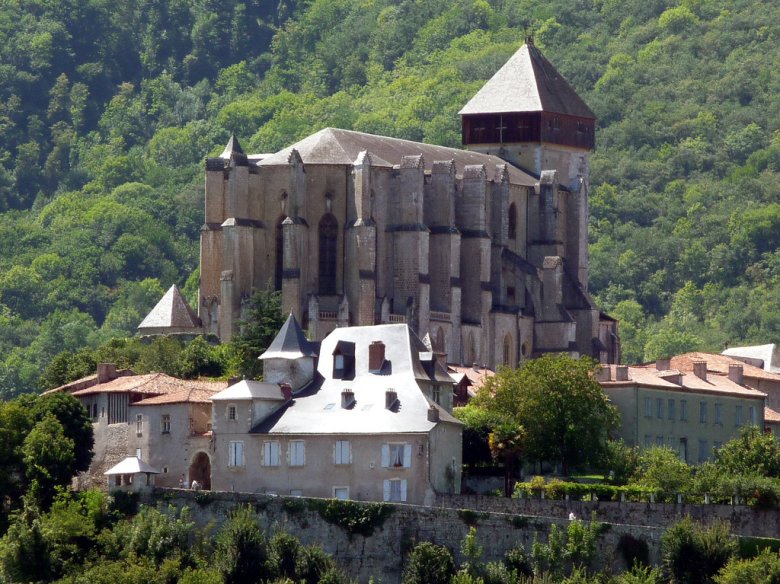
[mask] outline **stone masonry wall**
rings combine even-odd
[[[189,506],[192,518],[200,528],[211,524],[214,533],[237,505],[246,504],[254,506],[261,527],[269,534],[282,530],[296,536],[306,545],[318,545],[334,557],[350,576],[362,583],[372,580],[386,584],[400,583],[405,557],[417,542],[430,541],[449,548],[460,563],[460,546],[471,525],[476,526],[478,541],[484,548],[483,561],[500,561],[507,550],[522,544],[529,552],[535,537],[545,541],[553,523],[566,530],[568,512],[551,517],[439,507],[429,507],[395,504],[392,513],[370,537],[349,533],[341,527],[327,522],[316,509],[317,499],[277,497],[237,493],[216,493],[158,489],[144,501],[151,504],[155,500],[181,507]],[[599,558],[619,571],[625,567],[618,551],[618,543],[625,534],[647,541],[651,561],[657,562],[660,538],[663,528],[605,523],[600,541]]]

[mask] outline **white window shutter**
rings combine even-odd
[[[391,489],[389,480],[384,480],[383,483],[383,491],[384,489],[383,497],[383,501],[389,501],[390,499],[390,489]]]
[[[238,466],[244,466],[244,457],[243,446],[244,446],[243,442],[239,442],[238,445]]]
[[[407,499],[407,482],[406,480],[402,480],[400,481],[401,501],[405,502]]]
[[[352,464],[352,456],[351,441],[346,441],[347,455],[347,460],[348,464]]]
[[[381,464],[383,468],[389,467],[389,444],[383,444],[381,451]]]
[[[406,444],[404,445],[403,468],[411,468],[411,449],[412,451],[411,444]]]
[[[334,464],[339,464],[340,460],[340,444],[339,440],[334,442],[333,451],[333,458]]]

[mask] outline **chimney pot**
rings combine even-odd
[[[728,378],[733,382],[743,386],[743,365],[739,364],[729,364]]]
[[[344,389],[341,394],[341,407],[345,409],[350,407],[355,401],[354,392],[350,389]]]
[[[381,369],[385,361],[385,344],[381,341],[374,341],[369,346],[369,371],[377,371]]]
[[[604,365],[599,370],[596,377],[597,381],[602,382],[607,382],[611,381],[611,365]]]
[[[108,382],[118,377],[117,372],[116,365],[112,363],[99,363],[97,366],[97,373],[98,383],[100,384]]]
[[[615,371],[615,381],[629,381],[628,370],[628,365],[617,365]]]
[[[396,390],[388,389],[386,392],[386,401],[385,405],[386,409],[390,409],[394,406],[398,399]]]
[[[280,386],[281,391],[285,401],[290,401],[292,398],[292,388],[290,384],[288,383],[282,383]]]
[[[667,371],[671,369],[671,359],[667,358],[660,358],[656,360],[656,370],[661,371]]]

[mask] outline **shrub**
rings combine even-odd
[[[507,551],[504,558],[504,563],[509,570],[514,572],[519,576],[533,577],[533,571],[530,559],[525,549],[521,546],[517,546]]]
[[[728,526],[720,521],[705,528],[687,517],[670,528],[663,535],[661,541],[661,549],[665,573],[673,584],[703,584],[713,582],[712,578],[736,553],[736,541],[730,534]]]
[[[267,573],[265,567],[268,554],[266,539],[259,527],[251,507],[243,506],[235,510],[217,535],[213,560],[215,566],[227,584],[248,584],[256,582]]]
[[[452,555],[447,548],[428,542],[423,542],[414,547],[410,555],[402,579],[403,584],[449,584],[450,580],[455,573],[455,563]]]
[[[780,582],[780,557],[777,552],[764,549],[756,558],[746,560],[733,558],[720,572],[714,579],[715,584],[769,584]]]
[[[391,505],[380,503],[362,503],[334,499],[326,501],[310,501],[310,505],[314,506],[324,520],[342,528],[350,535],[357,534],[367,537],[373,534],[374,530],[381,527],[394,509]]]

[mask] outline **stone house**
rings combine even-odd
[[[389,500],[423,504],[432,502],[434,493],[457,493],[460,489],[461,447],[461,423],[451,416],[453,383],[443,366],[405,324],[340,328],[333,331],[319,344],[307,342],[293,315],[265,355],[265,382],[243,381],[212,397],[214,440],[212,483],[213,489],[363,500]],[[312,371],[308,377],[300,371]]]
[[[711,457],[713,450],[738,435],[741,427],[751,424],[763,428],[766,394],[748,386],[743,376],[743,365],[739,363],[730,364],[725,372],[710,369],[702,353],[661,360],[654,364],[637,366],[614,365],[603,367],[597,379],[621,415],[621,426],[618,435],[627,445],[645,447],[656,445],[669,447],[678,452],[681,459],[691,463],[704,462]]]
[[[419,336],[429,335],[434,349],[452,363],[515,366],[522,360],[548,352],[588,355],[608,364],[620,360],[616,321],[599,312],[587,291],[588,269],[587,249],[589,154],[594,147],[595,115],[540,51],[529,40],[461,110],[464,150],[327,127],[274,154],[247,155],[233,136],[220,156],[205,160],[205,218],[200,240],[200,282],[198,312],[203,331],[229,341],[235,332],[244,304],[254,291],[270,286],[282,292],[283,303],[315,340],[322,340],[336,327],[405,323]],[[146,332],[165,333],[167,315],[144,322]],[[196,321],[181,309],[185,329]]]

